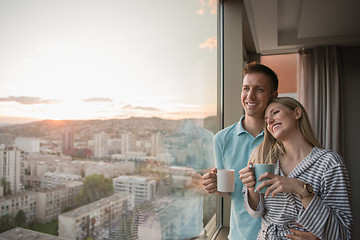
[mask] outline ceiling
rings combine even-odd
[[[321,45],[360,45],[360,0],[243,0],[250,31],[254,44],[254,51],[263,55],[294,52],[301,48],[310,47]]]

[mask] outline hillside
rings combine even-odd
[[[5,133],[14,135],[16,137],[29,137],[56,140],[61,140],[64,129],[68,128],[72,128],[75,134],[76,140],[84,140],[91,139],[94,134],[104,131],[109,134],[110,137],[115,138],[121,136],[121,133],[130,132],[139,136],[146,135],[156,132],[173,133],[179,128],[183,120],[170,120],[152,117],[153,118],[131,117],[133,118],[121,119],[97,120],[46,120],[22,124],[4,126],[0,127],[0,133]],[[216,132],[216,116],[213,116],[203,119],[192,119],[195,124],[198,122],[204,122],[205,128],[213,132]]]

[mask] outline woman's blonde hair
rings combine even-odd
[[[262,143],[254,149],[250,157],[250,161],[254,163],[263,163],[274,164],[280,156],[285,154],[285,150],[282,143],[273,137],[268,131],[265,122],[264,129],[264,139]],[[298,119],[299,123],[299,127],[306,141],[313,146],[323,148],[316,138],[314,134],[306,111],[302,105],[296,100],[292,98],[288,97],[278,97],[280,98],[275,98],[270,101],[269,104],[274,103],[279,103],[293,111],[297,108],[301,109],[302,113],[301,117]]]

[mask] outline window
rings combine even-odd
[[[270,55],[261,57],[261,63],[269,67],[275,71],[278,77],[279,81],[279,87],[278,91],[280,96],[288,96],[297,99],[297,54],[283,54],[279,55]]]
[[[30,177],[41,177],[50,172],[54,172],[53,178],[47,178],[48,186],[57,186],[63,183],[60,174],[73,174],[85,179],[96,174],[101,175],[115,186],[117,178],[127,176],[126,185],[117,187],[122,193],[133,196],[124,198],[131,202],[123,205],[122,214],[112,220],[113,225],[97,222],[98,226],[114,236],[151,236],[163,238],[177,238],[210,237],[213,231],[202,231],[214,219],[216,208],[216,197],[201,193],[200,176],[214,165],[212,140],[217,128],[217,1],[211,0],[149,0],[61,1],[33,0],[16,2],[5,0],[0,3],[0,30],[3,36],[0,40],[0,113],[0,132],[23,138],[24,143],[22,147],[26,154],[22,160]],[[90,201],[100,201],[118,193],[115,188],[111,191],[96,192]],[[74,208],[71,216],[80,217],[79,209],[84,202],[74,201],[74,206],[61,206],[61,210]],[[57,192],[49,188],[43,200],[53,206],[51,196]],[[93,209],[88,209],[83,219],[92,219]],[[37,191],[37,186],[29,184],[26,189]],[[139,187],[139,191],[131,190],[130,185]],[[92,226],[84,224],[86,230]],[[59,227],[59,237],[63,234]],[[90,230],[81,234],[91,234]]]

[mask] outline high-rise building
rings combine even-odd
[[[13,146],[7,146],[0,150],[0,178],[5,178],[7,182],[10,182],[10,188],[12,193],[20,192],[23,190],[24,174],[24,152],[20,150]]]
[[[134,138],[132,134],[130,133],[123,133],[122,136],[121,148],[121,152],[122,154],[127,153],[132,151],[132,147],[134,143],[132,142],[134,142]]]
[[[27,153],[36,153],[40,152],[40,140],[36,138],[16,137],[18,138],[15,138],[15,145],[21,150]]]
[[[151,156],[157,156],[159,154],[164,152],[164,148],[163,139],[162,135],[159,133],[155,133],[151,135]]]
[[[65,128],[63,134],[63,154],[65,155],[69,155],[69,156],[73,154],[74,152],[74,133],[72,128]]]
[[[103,132],[95,134],[95,147],[94,156],[97,158],[101,158],[106,157],[110,154],[108,154],[109,144],[109,136],[107,133]]]

